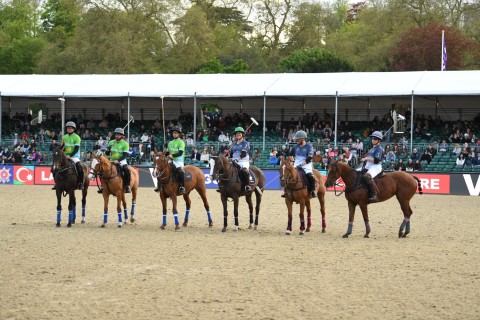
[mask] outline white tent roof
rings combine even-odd
[[[241,97],[280,96],[335,96],[338,92],[338,96],[389,96],[422,95],[480,95],[480,71],[425,71],[424,72],[338,73],[292,74],[179,74],[115,75],[0,75],[0,95],[11,97],[108,97],[194,97]]]

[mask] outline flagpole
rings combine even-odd
[[[442,37],[441,54],[441,71],[444,71],[444,49],[445,43],[444,34],[444,30],[442,30]]]

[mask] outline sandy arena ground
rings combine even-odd
[[[0,319],[353,319],[480,319],[480,197],[416,195],[413,200],[412,234],[406,239],[398,239],[397,234],[402,218],[396,199],[370,206],[371,239],[363,239],[364,227],[359,209],[353,235],[348,239],[341,239],[347,228],[348,216],[346,198],[327,193],[327,234],[322,234],[318,201],[314,205],[314,225],[311,233],[299,237],[298,205],[294,218],[294,234],[287,236],[283,233],[287,223],[286,208],[279,191],[265,191],[258,231],[248,230],[248,212],[245,202],[241,201],[240,232],[220,233],[223,222],[220,196],[213,190],[208,191],[215,226],[209,230],[201,199],[197,194],[193,194],[190,226],[175,233],[170,210],[167,230],[161,230],[161,205],[158,195],[149,189],[140,189],[137,204],[137,222],[120,229],[116,227],[115,205],[111,202],[108,228],[101,229],[103,201],[94,188],[90,189],[86,224],[77,224],[71,229],[64,227],[68,212],[64,209],[62,228],[55,228],[55,196],[48,186],[1,186],[0,253]],[[182,221],[185,206],[182,199],[180,206]],[[233,208],[228,222],[233,225]]]

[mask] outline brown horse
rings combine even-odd
[[[219,155],[215,160],[213,175],[218,182],[224,211],[224,226],[221,232],[226,232],[228,223],[228,213],[227,202],[228,198],[233,199],[234,205],[234,231],[238,231],[239,227],[238,214],[239,197],[245,196],[249,208],[250,216],[250,222],[249,229],[253,228],[255,231],[258,227],[258,219],[262,197],[262,192],[265,186],[265,176],[261,170],[254,166],[250,166],[251,171],[255,177],[254,183],[250,183],[251,191],[247,192],[241,190],[241,182],[238,176],[238,168],[230,162],[229,159],[222,155]],[[253,213],[252,193],[255,192],[256,198],[256,205],[255,209],[256,215],[254,221]]]
[[[76,203],[75,190],[77,190],[78,182],[77,170],[73,161],[67,159],[61,147],[57,147],[53,152],[52,167],[56,173],[54,178],[56,187],[57,205],[57,221],[56,226],[61,227],[61,213],[62,209],[61,202],[62,192],[64,197],[68,194],[69,198],[68,210],[69,212],[67,228],[75,224],[76,216]],[[86,204],[86,199],[89,185],[89,181],[87,177],[88,171],[86,164],[82,163],[84,182],[83,180],[84,187],[82,191],[82,218],[81,223],[85,224]]]
[[[279,168],[280,172],[280,183],[285,191],[285,200],[288,210],[288,224],[285,233],[286,235],[290,235],[292,231],[292,210],[293,202],[300,204],[300,235],[303,235],[305,231],[309,232],[312,224],[311,209],[310,199],[311,197],[300,175],[299,170],[295,168],[290,157],[286,159],[281,155]],[[316,182],[316,187],[317,197],[320,203],[320,206],[322,218],[322,233],[326,232],[325,194],[326,190],[323,176],[318,171],[314,169],[313,172]],[[305,230],[304,211],[306,206],[307,210],[307,226]]]
[[[100,154],[95,154],[92,159],[89,177],[92,181],[95,177],[99,176],[103,188],[104,208],[104,212],[102,228],[105,227],[108,221],[108,210],[109,196],[112,195],[117,197],[117,203],[118,225],[119,229],[123,225],[122,218],[121,203],[123,207],[125,223],[128,219],[127,207],[125,195],[125,190],[123,186],[123,180],[116,165],[113,165],[108,158]],[[134,215],[137,193],[139,185],[139,176],[137,171],[131,167],[130,168],[131,176],[130,185],[132,193],[132,204],[130,222],[135,222]]]
[[[335,187],[337,179],[342,178],[345,185],[345,196],[348,202],[349,212],[349,221],[347,233],[342,236],[347,239],[352,232],[356,206],[359,205],[364,219],[366,230],[365,238],[368,238],[371,230],[369,223],[368,212],[368,189],[360,183],[361,173],[350,167],[345,163],[334,161],[328,167],[328,171],[326,185],[328,187]],[[420,181],[417,177],[413,176],[402,171],[388,173],[381,177],[375,178],[376,184],[378,188],[378,202],[386,201],[395,195],[403,212],[404,218],[402,222],[398,233],[399,237],[406,237],[410,232],[410,219],[413,212],[410,206],[410,201],[418,189],[419,193],[423,193]]]
[[[175,226],[175,230],[180,229],[179,225],[177,207],[177,200],[179,185],[178,181],[173,173],[174,172],[171,165],[168,160],[167,156],[161,152],[157,152],[155,160],[155,175],[157,178],[157,184],[160,190],[160,198],[162,203],[163,215],[163,219],[161,229],[166,229],[167,213],[167,198],[172,198],[173,211]],[[202,170],[194,166],[189,165],[184,167],[191,175],[191,179],[189,180],[185,179],[185,193],[182,195],[186,204],[186,211],[183,224],[184,228],[188,225],[191,202],[189,195],[194,188],[199,194],[202,199],[207,215],[209,227],[213,226],[208,200],[206,194],[205,176]]]

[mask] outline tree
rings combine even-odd
[[[424,27],[414,28],[403,34],[401,40],[390,50],[389,54],[391,63],[390,68],[391,71],[405,71],[440,70],[441,62],[441,38],[442,30],[445,30],[445,41],[447,49],[448,58],[447,67],[448,70],[459,70],[464,68],[464,57],[470,52],[471,44],[462,34],[461,32],[453,28],[433,23]]]
[[[339,57],[335,54],[326,50],[315,48],[316,49],[303,50],[299,50],[280,62],[279,67],[280,72],[314,73],[331,72],[349,72],[354,71],[353,65],[346,60]]]
[[[235,60],[233,64],[227,66],[221,63],[217,57],[208,61],[202,65],[196,73],[199,74],[213,74],[224,73],[233,74],[244,73],[248,73],[248,66],[242,59]]]

